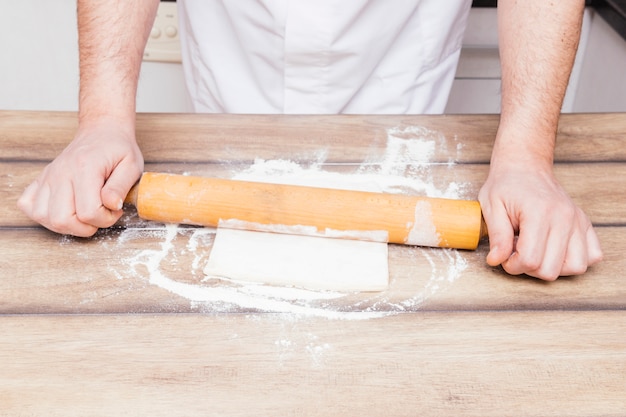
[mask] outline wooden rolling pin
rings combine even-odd
[[[327,231],[349,232],[350,238],[370,239],[370,232],[386,232],[387,241],[391,243],[464,249],[475,249],[483,236],[487,234],[479,203],[475,201],[422,197],[394,194],[321,188],[145,172],[124,201],[136,206],[138,214],[143,219],[172,223],[212,226],[217,226],[220,221],[236,221],[240,227],[254,229],[259,225],[277,226],[280,230],[289,232],[289,228],[312,227],[323,234]]]

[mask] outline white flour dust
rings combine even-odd
[[[265,286],[258,284],[244,284],[219,280],[216,284],[207,279],[199,279],[194,282],[183,282],[171,278],[163,270],[163,266],[175,260],[179,254],[174,243],[175,239],[187,239],[186,248],[194,252],[194,258],[191,264],[190,275],[202,274],[203,266],[200,261],[208,256],[209,249],[199,250],[199,242],[206,242],[208,237],[215,234],[215,230],[210,228],[183,228],[177,225],[166,225],[162,228],[149,231],[153,236],[160,235],[162,241],[157,249],[146,249],[125,260],[133,276],[141,277],[145,269],[150,283],[189,300],[194,308],[210,307],[207,311],[219,312],[224,311],[238,311],[242,309],[252,311],[285,312],[304,315],[312,315],[331,318],[347,317],[351,314],[311,306],[310,301],[329,300],[345,296],[341,293],[311,291],[294,288]],[[120,235],[120,245],[135,239],[143,240],[146,230],[128,229]],[[210,245],[205,244],[205,249]]]
[[[254,164],[245,170],[234,174],[233,178],[241,180],[300,185],[316,186],[331,188],[390,193],[410,193],[421,196],[456,199],[463,197],[464,183],[450,182],[442,189],[435,185],[432,169],[434,163],[430,162],[436,147],[446,143],[445,139],[434,132],[420,127],[411,127],[404,129],[389,129],[385,152],[381,159],[379,155],[359,165],[356,171],[350,174],[334,172],[327,169],[331,166],[321,159],[306,167],[296,162],[288,160],[267,160],[257,159]]]
[[[202,270],[208,258],[216,229],[154,224],[152,228],[127,228],[120,233],[117,245],[121,253],[130,246],[146,247],[144,241],[150,240],[153,247],[132,253],[124,258],[125,272],[112,271],[120,279],[140,279],[190,301],[191,308],[204,312],[243,311],[262,311],[345,319],[364,319],[383,316],[417,308],[433,295],[447,288],[457,280],[467,265],[461,251],[437,248],[397,247],[398,251],[411,257],[416,271],[423,271],[424,261],[431,266],[430,275],[423,285],[413,289],[406,298],[392,297],[394,286],[410,281],[411,277],[390,277],[390,288],[383,293],[367,294],[347,294],[232,282],[204,277]],[[464,183],[446,183],[444,188],[436,186],[432,167],[438,165],[430,162],[437,147],[444,146],[447,141],[440,134],[420,127],[411,127],[404,129],[397,128],[388,130],[387,146],[383,156],[374,157],[357,166],[349,173],[330,170],[333,166],[321,160],[307,166],[288,160],[257,160],[245,170],[233,174],[234,179],[394,193],[411,193],[430,197],[463,198]],[[173,279],[185,275],[185,280]],[[311,349],[324,349],[317,346]]]

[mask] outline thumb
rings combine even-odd
[[[101,191],[101,198],[104,206],[113,211],[118,211],[122,209],[124,200],[132,186],[134,185],[141,175],[141,169],[137,169],[136,167],[130,167],[120,164],[110,175]]]

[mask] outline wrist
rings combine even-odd
[[[108,132],[107,136],[114,134],[116,138],[123,138],[131,141],[135,141],[135,120],[134,113],[132,116],[123,114],[111,114],[103,112],[97,113],[87,113],[79,114],[79,121],[78,125],[77,136],[96,137],[104,137],[98,134],[93,135],[94,132]]]
[[[132,126],[134,129],[135,117],[135,102],[134,98],[126,97],[120,97],[119,93],[113,97],[109,94],[100,94],[96,93],[84,94],[81,93],[78,115],[79,124],[91,124],[101,122],[114,122],[118,123],[122,126]]]
[[[514,126],[501,124],[498,129],[491,157],[491,167],[495,169],[516,167],[520,169],[551,171],[553,164],[554,147],[556,135],[553,131],[540,128],[534,128],[527,124],[518,125]]]

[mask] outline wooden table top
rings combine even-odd
[[[313,415],[626,416],[626,146],[626,114],[592,114],[562,115],[556,155],[556,174],[571,196],[593,220],[606,257],[584,275],[550,282],[511,276],[484,263],[489,244],[482,242],[476,252],[389,245],[390,288],[382,293],[333,294],[257,288],[205,279],[203,272],[214,236],[212,229],[151,223],[138,219],[131,207],[118,225],[86,240],[57,235],[37,226],[16,208],[16,200],[30,181],[67,145],[76,127],[75,113],[0,111],[0,407],[0,415],[151,415],[308,416]],[[136,130],[146,161],[146,170],[230,178],[267,162],[288,162],[298,169],[354,178],[392,173],[443,193],[453,184],[460,198],[474,199],[485,176],[498,121],[497,116],[278,116],[140,114]],[[391,147],[399,141],[423,146],[428,158],[407,163],[399,153],[390,159]]]

